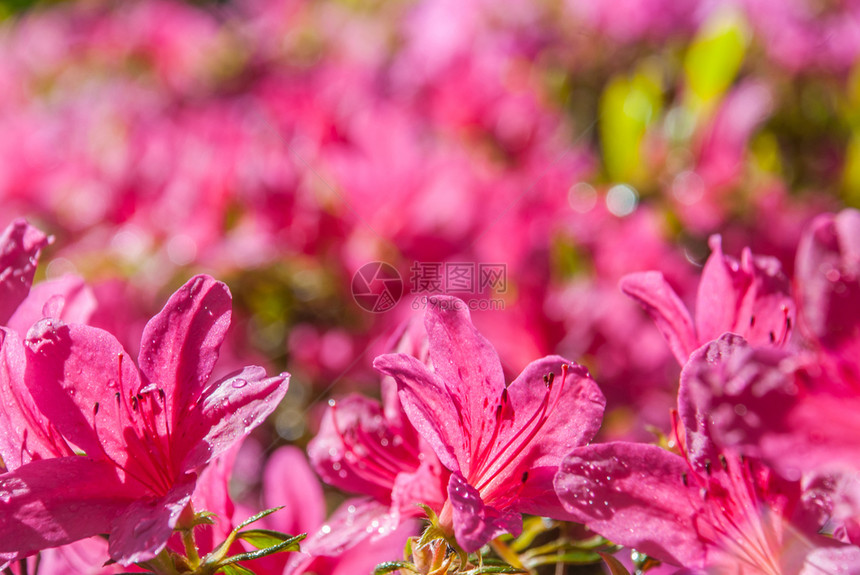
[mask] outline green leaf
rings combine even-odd
[[[281,543],[266,548],[251,552],[243,553],[229,557],[218,562],[219,567],[243,561],[255,559],[280,552],[291,551],[295,551],[299,550],[298,543],[307,537],[307,534],[301,534],[281,542]]]
[[[528,573],[528,571],[508,565],[485,565],[475,569],[463,572],[465,575],[478,575],[492,573]]]
[[[282,509],[285,506],[280,506],[268,509],[267,509],[258,513],[242,522],[241,524],[233,530],[238,533],[238,531],[247,526],[257,521],[262,518]]]
[[[276,531],[264,529],[253,529],[239,532],[236,537],[246,541],[258,549],[263,549],[277,545],[293,537],[287,534]]]
[[[218,572],[227,575],[255,575],[253,571],[243,566],[236,564],[232,564],[228,565],[224,565]]]
[[[610,571],[611,575],[630,575],[629,571],[628,571],[620,561],[612,555],[602,552],[598,552],[608,567]]]
[[[567,552],[551,555],[541,555],[528,559],[525,563],[530,567],[558,563],[564,563],[574,565],[584,565],[599,562],[600,556],[596,553],[588,551],[578,550],[572,550]]]
[[[662,93],[660,71],[651,66],[644,64],[631,76],[617,76],[610,81],[601,96],[599,107],[599,132],[606,174],[612,181],[639,183],[644,176],[641,155],[641,148],[648,126],[652,124],[660,113],[662,104]]]
[[[411,563],[403,561],[389,561],[379,564],[374,570],[373,575],[384,575],[400,569],[405,569],[418,574],[417,568]]]
[[[703,26],[687,52],[684,62],[684,68],[689,97],[688,104],[691,110],[698,112],[709,110],[732,84],[743,62],[748,42],[749,34],[746,23],[737,10],[726,9],[716,11]]]
[[[217,518],[217,514],[208,511],[204,511],[199,513],[195,514],[194,518],[192,522],[192,527],[195,527],[199,525],[214,525],[215,522],[214,519]]]
[[[267,509],[247,519],[231,531],[227,538],[203,559],[205,563],[214,564],[220,564],[224,557],[235,540],[241,529],[257,521],[262,518],[275,512],[283,508],[283,506]],[[307,535],[301,535],[299,541]]]

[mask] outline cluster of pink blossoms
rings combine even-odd
[[[565,0],[352,2],[339,0],[72,0],[42,3],[8,16],[0,9],[0,229],[0,359],[0,570],[6,575],[96,575],[134,572],[263,575],[409,573],[592,573],[605,564],[615,573],[857,573],[860,540],[859,413],[860,223],[860,162],[860,2],[853,0]],[[356,303],[350,280],[365,264],[382,261],[399,270],[404,294],[386,313],[371,314]],[[505,269],[502,287],[465,289],[442,274],[459,265]]]
[[[239,516],[259,511],[232,503],[226,484],[236,459],[238,443],[272,412],[287,391],[288,373],[268,378],[263,367],[247,367],[218,379],[211,377],[231,318],[231,296],[226,286],[206,276],[195,276],[177,291],[144,329],[136,363],[111,333],[88,324],[95,299],[81,279],[71,276],[30,287],[39,255],[49,238],[23,221],[14,222],[2,235],[3,329],[0,380],[0,453],[6,471],[0,475],[0,552],[7,564],[17,561],[23,575],[29,556],[45,549],[45,571],[59,573],[74,560],[105,553],[116,563],[158,573],[348,573],[394,557],[420,516],[430,519],[421,538],[412,540],[414,563],[399,562],[382,572],[483,572],[468,557],[490,543],[515,573],[528,569],[504,544],[523,532],[523,514],[582,524],[595,533],[663,563],[694,571],[775,574],[860,573],[860,493],[857,430],[860,328],[860,212],[849,210],[817,218],[804,235],[797,252],[796,277],[790,281],[776,260],[744,250],[740,260],[724,255],[717,235],[700,280],[695,321],[659,271],[625,276],[620,287],[649,311],[683,368],[670,441],[663,446],[629,442],[593,442],[601,424],[606,400],[585,367],[555,355],[532,362],[508,385],[497,351],[474,326],[464,302],[446,295],[432,298],[421,330],[415,321],[404,328],[395,353],[378,356],[373,364],[382,376],[383,405],[358,395],[332,401],[308,450],[312,465],[326,482],[365,497],[348,500],[325,524],[320,488],[300,453],[286,447],[271,456],[265,476],[265,504],[289,508],[262,518],[268,529],[245,532]],[[420,553],[442,543],[460,554],[435,556],[436,568],[422,571]],[[237,539],[266,536],[275,544],[227,556]],[[296,550],[299,539],[272,529],[310,533],[300,552],[281,559],[271,553]],[[209,531],[194,539],[203,524]]]

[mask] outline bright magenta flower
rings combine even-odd
[[[727,356],[723,386],[704,381],[694,390],[705,409],[712,414],[712,425],[717,439],[748,454],[761,457],[786,477],[794,478],[808,472],[840,474],[849,481],[844,490],[846,497],[834,522],[844,525],[852,542],[860,542],[860,498],[847,493],[858,489],[856,476],[860,468],[860,422],[855,414],[860,413],[860,211],[846,210],[837,215],[828,214],[817,217],[803,236],[797,254],[796,281],[801,332],[808,348],[794,353],[768,354],[766,350],[754,349],[745,342],[734,342]]]
[[[729,334],[695,352],[683,371],[678,406],[684,432],[677,433],[681,456],[652,445],[619,442],[586,446],[572,451],[562,464],[555,483],[560,499],[577,520],[619,544],[630,546],[668,563],[713,572],[778,575],[816,573],[857,573],[860,568],[860,550],[819,534],[830,510],[819,505],[823,495],[810,489],[807,483],[784,480],[757,460],[740,457],[733,451],[718,448],[711,439],[711,417],[699,401],[699,390],[706,385],[733,385],[733,350],[740,337]],[[746,371],[743,375],[764,391],[770,381]]]
[[[33,326],[26,340],[26,383],[36,404],[69,442],[86,454],[34,461],[0,477],[0,511],[5,519],[0,526],[0,551],[26,552],[59,545],[100,533],[110,533],[110,557],[124,564],[147,560],[163,549],[194,489],[197,470],[261,423],[287,391],[288,374],[266,379],[264,369],[250,366],[217,382],[208,381],[231,317],[231,297],[226,286],[206,276],[196,276],[176,292],[145,328],[137,366],[111,334],[96,328],[46,319]]]
[[[447,488],[448,499],[439,514],[441,526],[453,534],[466,551],[474,551],[497,535],[521,530],[521,512],[558,518],[567,517],[552,488],[552,479],[563,456],[575,447],[586,444],[600,428],[605,399],[584,368],[553,355],[531,363],[511,385],[506,385],[499,358],[492,346],[472,325],[465,303],[453,297],[433,297],[424,320],[429,339],[429,357],[432,368],[405,353],[379,356],[373,366],[396,380],[400,399],[410,420],[451,474]]]
[[[722,253],[720,236],[712,236],[709,242],[712,252],[704,267],[698,290],[695,315],[695,323],[684,305],[660,272],[653,271],[630,274],[621,279],[621,289],[640,304],[652,317],[667,341],[678,362],[683,366],[691,354],[701,345],[727,332],[738,333],[756,345],[781,345],[788,341],[794,319],[794,303],[789,294],[789,284],[776,259],[763,256],[754,256],[748,248],[744,250],[739,261]]]

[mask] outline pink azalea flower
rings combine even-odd
[[[860,410],[860,306],[860,211],[846,210],[837,215],[827,214],[816,219],[802,239],[797,254],[797,287],[801,331],[809,348],[793,353],[770,354],[737,341],[727,355],[726,385],[704,384],[695,389],[707,411],[711,412],[715,436],[724,444],[735,446],[745,453],[761,457],[786,477],[795,478],[806,472],[831,473],[851,478],[860,470],[860,428],[856,415]],[[848,496],[836,522],[846,522],[852,542],[860,542],[860,500]]]
[[[452,297],[433,297],[425,317],[431,367],[404,353],[379,356],[373,366],[396,380],[399,396],[408,418],[451,474],[447,487],[448,497],[439,514],[440,525],[450,533],[466,551],[474,551],[500,533],[519,533],[521,512],[559,518],[567,517],[552,488],[552,479],[563,456],[574,447],[586,444],[599,429],[605,400],[584,368],[554,355],[531,363],[512,384],[506,385],[499,358],[492,346],[473,326],[464,302]]]
[[[683,371],[678,405],[684,434],[678,433],[681,456],[652,445],[619,442],[587,446],[573,450],[563,463],[554,483],[562,502],[575,518],[617,543],[630,546],[665,562],[694,569],[723,570],[747,574],[856,573],[860,570],[860,549],[818,534],[825,521],[815,501],[821,496],[802,482],[784,480],[759,461],[741,457],[731,450],[718,448],[712,440],[710,419],[697,391],[704,385],[732,386],[732,353],[740,337],[729,334],[695,352]],[[754,378],[757,386],[767,386],[767,379]]]
[[[209,378],[230,321],[231,298],[226,286],[206,276],[197,276],[178,290],[145,328],[137,366],[111,334],[95,328],[46,318],[34,326],[26,339],[26,384],[36,404],[68,441],[86,454],[30,462],[0,477],[0,508],[5,519],[0,528],[0,551],[27,552],[60,545],[99,533],[110,533],[110,556],[124,565],[146,560],[161,552],[189,501],[196,482],[196,471],[261,423],[287,391],[288,374],[266,379],[263,368],[250,367],[214,383]]]
[[[653,271],[630,274],[621,279],[620,286],[624,292],[638,302],[651,316],[666,339],[678,362],[683,366],[692,353],[703,344],[716,338],[725,332],[732,332],[743,336],[755,345],[781,345],[788,341],[795,314],[793,301],[789,294],[789,284],[776,259],[764,256],[754,256],[748,248],[743,251],[740,261],[723,254],[720,236],[712,236],[709,241],[712,252],[704,267],[699,285],[696,305],[695,322],[678,296],[660,272]]]

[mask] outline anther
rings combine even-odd
[[[115,395],[115,399],[118,404],[120,403],[121,396],[120,392],[116,392]]]
[[[724,471],[728,471],[728,466],[726,457],[722,454],[720,454],[719,457],[720,463]]]
[[[524,471],[522,475],[521,482],[524,483],[527,481],[528,477],[528,471]]]
[[[551,388],[554,381],[554,377],[555,377],[553,372],[550,372],[550,373],[544,376],[544,381],[547,388]]]
[[[704,466],[705,468],[706,474],[709,475],[711,474],[711,462],[708,458],[707,460],[706,458]]]
[[[689,485],[687,474],[686,472],[685,472],[681,474],[681,478],[682,482],[685,487],[688,487]]]
[[[138,405],[138,401],[136,397],[134,396],[131,397],[132,409],[135,411],[137,411]]]
[[[99,410],[99,403],[97,402],[95,402],[93,412],[94,417],[97,414]]]

